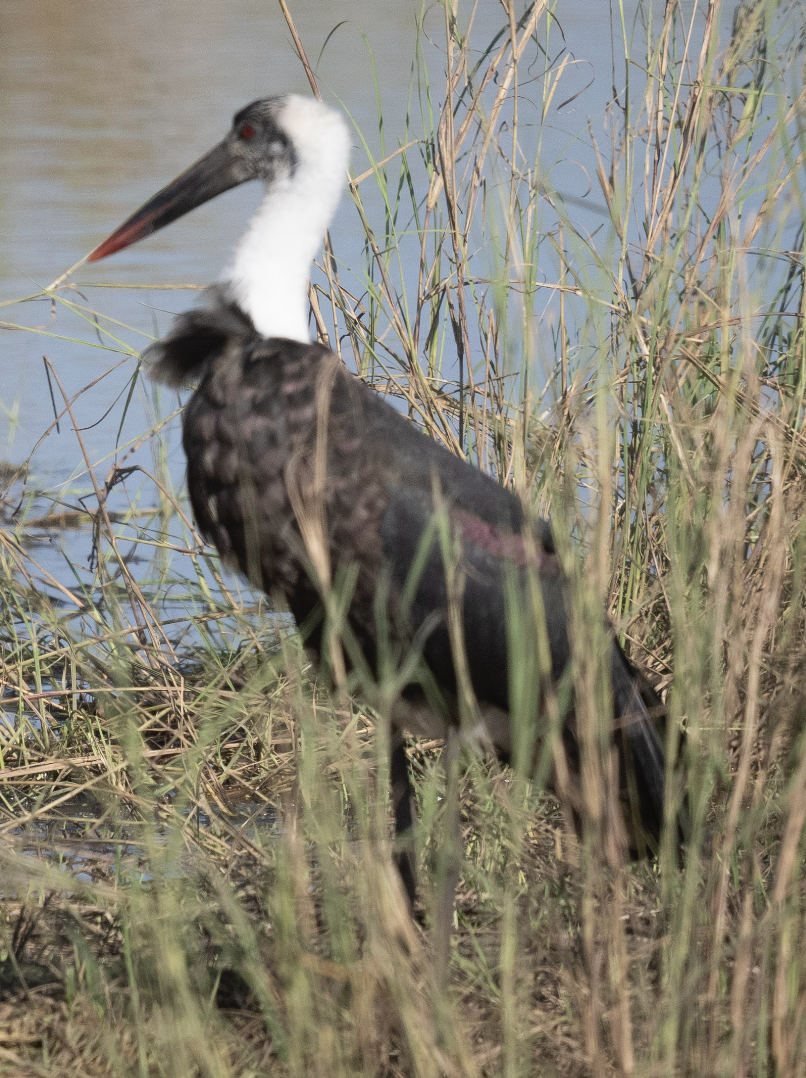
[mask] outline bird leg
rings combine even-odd
[[[438,855],[432,926],[436,987],[439,992],[447,986],[455,897],[460,875],[461,859],[461,823],[459,801],[459,765],[460,729],[451,724],[446,731],[446,741],[443,757],[446,779],[444,835]]]
[[[404,737],[400,731],[396,731],[393,736],[392,749],[390,761],[390,774],[395,825],[395,851],[394,860],[408,899],[410,910],[413,908],[416,897],[416,858],[414,846],[414,831],[417,821],[415,794],[411,779],[409,760],[407,756]]]

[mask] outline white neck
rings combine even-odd
[[[293,141],[298,160],[293,175],[280,178],[267,185],[264,200],[236,249],[234,259],[225,276],[237,302],[251,318],[258,332],[267,337],[280,337],[310,342],[308,290],[311,264],[319,248],[343,190],[349,154],[348,130],[342,116],[313,99],[290,95],[281,118],[283,126]]]

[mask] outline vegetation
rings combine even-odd
[[[289,620],[220,572],[165,471],[128,473],[124,454],[102,469],[85,453],[96,554],[91,586],[47,574],[31,541],[34,479],[9,471],[0,548],[1,858],[0,1073],[19,1075],[633,1075],[801,1075],[806,1073],[806,889],[803,871],[806,794],[804,603],[806,599],[804,164],[803,6],[796,2],[748,0],[726,13],[722,4],[641,6],[635,26],[614,6],[614,94],[603,131],[589,130],[601,219],[553,188],[542,136],[570,68],[550,4],[538,0],[523,13],[504,0],[502,32],[483,50],[473,48],[473,13],[452,0],[444,5],[445,86],[434,86],[422,54],[415,57],[408,130],[351,182],[367,256],[358,286],[330,248],[310,296],[317,329],[364,378],[401,401],[415,422],[551,514],[572,583],[575,691],[586,752],[584,829],[578,841],[539,775],[530,778],[474,757],[459,781],[464,854],[447,991],[437,986],[430,935],[409,920],[392,866],[384,708],[370,709],[353,681],[330,693],[319,686]],[[668,840],[655,863],[623,864],[609,839],[608,762],[596,734],[609,723],[602,657],[606,616],[667,702],[671,819],[686,787],[692,831],[681,863]],[[424,924],[438,900],[446,785],[437,744],[411,744],[419,775]],[[96,324],[117,364],[128,333],[78,299],[67,278],[46,294]],[[110,493],[140,485],[128,512],[112,513]],[[74,406],[50,370],[58,413],[68,423]],[[371,184],[383,198],[379,220],[364,204]],[[159,461],[164,419],[149,432]]]

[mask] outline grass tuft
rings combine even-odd
[[[538,774],[531,781],[481,758],[446,778],[436,743],[411,743],[423,824],[417,839],[427,910],[437,901],[448,791],[458,785],[463,854],[448,990],[440,993],[429,940],[408,918],[391,860],[384,714],[348,694],[323,691],[287,618],[222,571],[200,538],[167,468],[164,435],[173,412],[99,462],[76,434],[76,472],[70,488],[40,490],[31,464],[0,468],[0,1073],[48,1075],[675,1075],[802,1075],[806,1072],[804,827],[806,823],[804,426],[804,9],[800,1],[746,0],[729,18],[721,3],[640,5],[635,23],[614,7],[613,96],[600,129],[591,121],[583,143],[595,192],[578,200],[555,188],[545,145],[573,65],[562,44],[562,5],[502,3],[501,32],[479,46],[475,8],[451,0],[420,17],[407,119],[394,148],[357,130],[368,160],[350,182],[364,262],[346,267],[330,245],[310,292],[316,330],[363,379],[397,400],[416,425],[519,492],[536,512],[550,512],[573,588],[574,682],[583,739],[591,747],[583,835],[579,842]],[[594,746],[609,704],[601,665],[607,619],[669,707],[668,756],[681,764],[669,786],[669,819],[687,794],[692,830],[682,865],[667,840],[657,863],[622,864],[608,839],[608,770]],[[101,347],[133,373],[117,403],[120,431],[139,376],[134,330],[94,312],[66,278],[47,292],[59,319],[85,320],[75,347]],[[37,537],[68,526],[93,527],[93,567],[42,565]],[[57,422],[80,428],[55,366],[45,360]],[[131,463],[140,445],[153,447],[153,469]],[[441,34],[442,84],[428,53]]]

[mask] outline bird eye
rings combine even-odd
[[[247,123],[242,125],[239,132],[240,137],[245,140],[251,140],[255,134],[255,130],[253,126]]]

